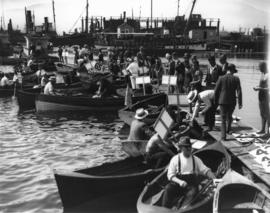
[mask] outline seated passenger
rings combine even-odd
[[[49,81],[46,85],[44,89],[44,94],[47,95],[56,95],[55,91],[54,86],[56,83],[56,78],[55,76],[51,76],[49,79]]]
[[[192,155],[192,149],[190,139],[189,137],[182,137],[179,142],[178,145],[180,153],[174,156],[171,160],[168,167],[167,176],[170,182],[166,185],[163,197],[162,203],[163,207],[172,208],[175,198],[179,198],[180,203],[177,204],[180,206],[184,206],[192,201],[194,196],[198,190],[198,182],[197,178],[199,174],[207,177],[211,179],[215,179],[216,177],[209,168],[205,166],[201,159],[196,156]],[[181,200],[179,196],[184,196]]]
[[[162,140],[158,134],[158,132],[151,137],[147,143],[146,148],[146,160],[148,164],[153,165],[154,165],[154,168],[159,168],[162,166],[164,166],[169,162],[170,158],[174,156],[176,152],[174,151],[176,151],[172,144],[167,143],[167,142]]]

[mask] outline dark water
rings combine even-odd
[[[118,130],[122,127],[122,123],[117,119],[116,115],[103,115],[93,116],[81,114],[71,115],[37,115],[33,113],[23,114],[18,114],[18,109],[16,101],[11,98],[0,99],[0,169],[1,173],[0,180],[0,212],[62,212],[62,207],[53,175],[52,169],[71,169],[101,164],[105,161],[110,161],[125,157],[125,155],[121,150],[119,140],[117,136]]]
[[[86,114],[60,114],[40,115],[33,113],[19,114],[16,99],[8,98],[0,99],[0,208],[0,212],[62,212],[62,206],[53,175],[52,169],[72,169],[89,166],[97,165],[107,161],[117,160],[126,156],[121,150],[118,132],[121,128],[123,124],[115,114],[88,115]],[[251,89],[258,84],[259,78],[259,71],[257,70],[258,60],[234,59],[229,59],[238,66],[243,90],[243,109],[235,114],[241,116],[243,121],[248,123],[257,128],[260,127],[260,119],[258,107],[257,93]]]

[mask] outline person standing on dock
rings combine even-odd
[[[191,87],[190,83],[192,82],[192,74],[190,60],[190,54],[186,53],[185,53],[183,57],[184,59],[183,65],[184,67],[185,72],[184,81],[184,88],[186,93],[189,93],[190,89],[191,91]]]
[[[269,104],[269,95],[268,80],[267,65],[265,62],[261,62],[259,65],[259,69],[261,73],[260,82],[259,81],[259,86],[252,88],[256,91],[258,91],[259,106],[261,118],[261,130],[256,133],[260,134],[264,134],[265,132],[266,124],[267,122],[267,134],[269,134],[270,121]]]
[[[221,55],[220,60],[220,61],[222,68],[221,72],[223,76],[224,75],[226,74],[228,69],[228,65],[229,65],[227,61],[227,56],[228,55],[225,54]]]
[[[236,104],[236,97],[238,98],[238,102],[239,108],[240,110],[242,107],[242,93],[240,81],[239,77],[233,75],[237,72],[237,70],[234,64],[229,64],[227,73],[219,78],[216,85],[214,95],[215,104],[218,104],[220,108],[221,112],[222,123],[221,126],[221,140],[226,140],[226,133],[231,133],[232,115],[234,111]]]
[[[220,65],[216,64],[215,56],[213,55],[212,55],[208,57],[209,65],[211,66],[209,66],[207,71],[205,81],[207,90],[208,89],[214,89],[215,86],[218,79],[222,74],[222,67]]]
[[[59,46],[58,50],[58,54],[59,60],[60,62],[64,62],[63,57],[63,50],[61,46]]]
[[[215,105],[214,100],[214,90],[206,90],[199,93],[198,94],[197,90],[194,90],[190,92],[187,97],[189,103],[194,103],[195,101],[195,109],[194,109],[192,117],[190,121],[191,121],[192,124],[194,120],[198,113],[201,115],[204,115],[204,124],[209,128],[205,130],[208,131],[212,131],[213,128],[215,124],[215,114],[217,106]],[[202,103],[206,104],[205,105],[204,109],[200,112],[199,111]]]
[[[146,54],[145,56],[144,48],[141,46],[139,49],[139,53],[138,51],[137,56],[138,66],[141,67],[145,66]]]

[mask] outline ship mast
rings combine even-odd
[[[89,8],[88,0],[87,0],[86,9],[86,14],[85,27],[85,32],[88,33],[88,17],[89,19],[88,14],[88,6]]]
[[[186,39],[187,35],[188,29],[191,18],[194,8],[196,1],[197,0],[193,0],[193,2],[191,10],[186,24],[184,31],[184,36]]]
[[[54,0],[52,0],[53,12],[54,26],[55,32],[56,30],[56,24],[55,11]]]
[[[180,0],[178,0],[177,11],[177,16],[179,16],[179,12]]]
[[[152,24],[153,10],[153,0],[151,0],[151,25],[150,25],[152,29]]]

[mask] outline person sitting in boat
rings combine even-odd
[[[213,128],[215,124],[215,114],[217,107],[215,103],[214,102],[214,90],[206,90],[199,93],[198,94],[197,90],[194,90],[190,92],[187,97],[189,103],[195,103],[195,107],[191,120],[192,123],[199,112],[199,115],[204,115],[204,122],[207,127],[206,131],[212,131]],[[202,103],[206,104],[205,105],[204,109],[200,112],[199,111]]]
[[[116,90],[110,81],[107,77],[103,77],[97,81],[98,89],[96,95],[93,96],[93,98],[99,98],[114,97],[118,96]]]
[[[166,185],[162,201],[162,206],[168,208],[172,208],[174,203],[175,198],[179,198],[178,206],[184,206],[191,201],[198,190],[198,181],[197,179],[198,175],[202,175],[214,180],[216,178],[213,172],[203,163],[201,159],[196,156],[192,155],[192,148],[189,136],[185,136],[180,139],[177,145],[179,149],[179,153],[171,159],[168,167],[167,176],[169,183]]]
[[[169,161],[175,154],[176,152],[175,147],[171,144],[161,139],[157,132],[148,140],[146,147],[146,152],[145,157],[147,164],[154,167],[155,168],[160,168],[161,166],[165,166]]]
[[[41,81],[41,89],[43,92],[46,85],[49,81],[48,76],[45,72],[42,76]]]
[[[145,121],[145,120],[148,115],[148,111],[142,108],[138,108],[140,109],[137,109],[134,117],[135,118],[132,122],[130,127],[130,131],[129,135],[128,140],[148,140],[150,137],[150,131],[148,126]]]
[[[44,89],[44,94],[47,95],[56,95],[56,93],[54,87],[56,83],[56,78],[55,76],[51,76],[49,79],[49,81],[46,85]]]
[[[104,56],[101,49],[100,48],[98,55],[98,61],[103,63],[104,61]]]
[[[6,75],[5,73],[1,76],[3,76],[1,79],[0,83],[1,87],[6,88],[9,86],[9,80]]]

